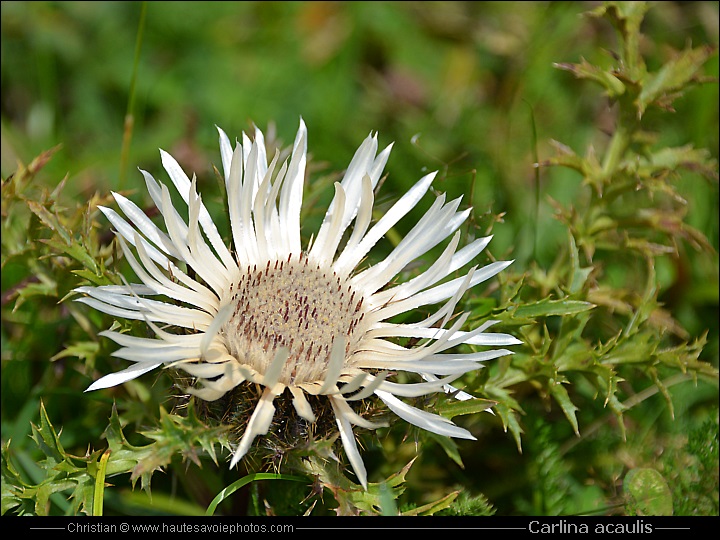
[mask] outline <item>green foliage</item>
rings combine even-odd
[[[367,490],[347,478],[344,466],[337,460],[332,447],[332,441],[312,441],[291,454],[288,459],[287,469],[296,470],[315,480],[314,492],[322,493],[326,490],[335,500],[337,505],[334,511],[337,515],[397,515],[397,500],[405,491],[406,476],[412,465],[412,461],[383,481],[369,484]],[[437,501],[401,512],[405,515],[431,515],[446,508],[453,500],[458,493],[452,493]]]
[[[558,443],[552,439],[551,428],[541,420],[536,420],[536,425],[533,431],[536,438],[530,441],[529,453],[532,458],[530,473],[533,478],[533,491],[530,496],[530,500],[520,500],[518,507],[523,508],[528,515],[547,515],[554,516],[570,514],[569,507],[573,501],[568,482],[567,465],[562,458]]]
[[[684,222],[687,204],[677,191],[674,182],[683,169],[717,181],[717,161],[705,150],[695,150],[690,146],[656,147],[657,135],[644,126],[645,114],[651,106],[666,111],[693,84],[707,80],[698,76],[714,49],[706,46],[673,55],[656,73],[648,70],[640,51],[640,25],[648,6],[643,3],[610,3],[593,11],[590,15],[607,19],[618,31],[616,63],[608,68],[582,60],[580,64],[561,63],[556,66],[600,85],[613,103],[616,121],[602,150],[590,145],[582,158],[565,144],[555,143],[557,155],[538,164],[542,167],[564,167],[580,173],[578,197],[569,206],[552,201],[556,217],[568,230],[567,241],[546,271],[534,262],[524,276],[503,275],[501,293],[506,302],[492,316],[511,326],[518,325],[529,350],[515,355],[509,364],[498,363],[496,372],[476,387],[489,398],[499,400],[497,408],[505,428],[511,430],[520,448],[520,407],[501,393],[511,386],[529,382],[545,401],[554,400],[576,434],[581,435],[577,415],[582,397],[572,390],[581,378],[616,416],[621,435],[625,436],[624,414],[629,405],[620,401],[620,384],[632,388],[645,376],[662,392],[672,415],[673,403],[663,378],[679,372],[717,384],[718,368],[699,359],[706,342],[705,335],[688,341],[688,333],[662,306],[656,269],[662,256],[680,257],[682,241],[714,258],[718,255],[704,235]],[[543,506],[533,506],[536,513],[557,513],[561,510],[544,500]],[[613,274],[628,274],[623,284],[613,283]]]
[[[664,441],[653,441],[652,447],[663,447],[664,451],[660,454],[645,451],[638,452],[637,466],[630,469],[623,479],[624,504],[625,512],[630,515],[718,515],[718,427],[717,416],[687,431],[677,426],[671,434],[666,434]],[[648,440],[637,442],[646,445]]]
[[[494,515],[496,511],[484,495],[480,494],[475,496],[471,495],[464,491],[462,491],[450,507],[441,511],[436,515],[459,516],[490,516]]]
[[[114,407],[105,436],[109,447],[92,452],[87,452],[85,456],[74,456],[67,453],[61,444],[59,435],[50,422],[45,407],[41,405],[40,416],[40,426],[33,425],[33,439],[46,457],[37,464],[45,471],[45,478],[39,483],[34,485],[25,481],[12,464],[12,453],[9,442],[2,449],[3,481],[2,508],[3,515],[10,510],[23,515],[47,515],[51,513],[50,499],[53,494],[70,491],[68,498],[72,503],[66,507],[66,514],[77,515],[80,511],[92,515],[102,515],[102,499],[107,485],[103,479],[129,473],[133,484],[140,477],[142,488],[149,492],[152,474],[166,465],[177,455],[191,460],[200,467],[200,457],[208,455],[217,466],[216,445],[227,446],[224,428],[209,428],[198,420],[192,407],[187,408],[187,416],[171,415],[161,409],[158,428],[143,433],[152,443],[142,446],[131,445],[124,436],[119,415]]]
[[[121,3],[5,2],[2,6],[2,438],[2,514],[203,513],[300,515],[357,514],[447,515],[542,514],[717,515],[718,246],[717,31],[703,21],[717,19],[717,4],[606,2],[579,19],[584,3],[528,3],[521,16],[501,3],[218,3],[211,6]],[[146,201],[135,165],[158,173],[157,146],[165,147],[197,175],[212,216],[223,214],[212,167],[219,164],[214,123],[233,136],[253,122],[269,127],[268,144],[283,147],[300,114],[309,125],[313,158],[303,218],[321,220],[329,186],[368,130],[380,130],[381,144],[396,140],[375,219],[427,168],[441,169],[434,187],[475,207],[466,238],[494,233],[488,258],[516,259],[486,290],[464,299],[473,328],[490,317],[525,344],[456,384],[477,398],[460,402],[447,395],[419,403],[469,428],[479,441],[457,441],[398,424],[374,434],[358,432],[371,481],[367,492],[354,482],[331,440],[309,437],[271,459],[248,459],[232,472],[223,464],[238,430],[198,417],[167,375],[147,376],[101,393],[83,394],[90,381],[124,366],[97,332],[108,328],[140,335],[144,325],[110,318],[71,301],[77,286],[119,284],[129,274],[97,205],[113,206],[111,189]],[[410,226],[401,222],[379,249],[390,249]]]
[[[671,449],[663,460],[665,478],[672,488],[672,498],[675,515],[718,515],[720,508],[718,493],[718,428],[717,415],[692,430],[687,436],[687,444],[684,436],[680,437],[677,446]]]
[[[66,509],[70,515],[74,515],[81,511],[90,513],[94,491],[94,481],[89,469],[97,470],[97,462],[102,452],[83,457],[71,456],[66,453],[55,430],[48,420],[45,408],[41,407],[41,419],[40,426],[32,425],[33,439],[46,457],[37,464],[48,473],[46,478],[36,486],[26,482],[11,464],[9,443],[3,447],[3,493],[2,508],[3,514],[12,509],[19,515],[48,515],[51,495],[70,489],[72,505],[67,505]]]

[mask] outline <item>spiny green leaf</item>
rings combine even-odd
[[[571,294],[577,294],[582,290],[589,276],[593,272],[593,267],[581,267],[578,250],[573,235],[569,233],[569,248],[571,267],[571,275],[570,284],[568,292]]]
[[[557,68],[569,71],[574,74],[577,78],[591,80],[597,82],[604,88],[608,97],[613,98],[622,95],[625,91],[625,85],[616,77],[610,72],[589,63],[582,57],[580,64],[566,63],[556,63],[552,65]]]
[[[46,515],[50,496],[57,492],[73,489],[76,485],[75,481],[61,479],[39,484],[35,492],[35,509],[36,515]]]
[[[18,169],[12,177],[12,181],[8,182],[3,181],[2,186],[4,192],[3,195],[6,195],[5,190],[13,190],[6,194],[16,196],[22,193],[26,187],[40,170],[48,163],[54,154],[62,148],[62,145],[58,145],[43,152],[37,156],[26,166],[22,163],[18,162]]]
[[[349,493],[350,499],[356,507],[368,511],[377,512],[381,510],[382,506],[380,500],[381,495],[390,496],[396,500],[405,490],[406,475],[414,462],[414,458],[398,472],[392,475],[382,482],[378,483],[368,483],[368,490],[352,491]]]
[[[13,311],[18,310],[28,299],[40,296],[52,297],[53,298],[57,297],[57,283],[53,281],[41,280],[43,281],[29,283],[17,291],[17,299],[13,307]]]
[[[50,358],[51,362],[67,357],[76,357],[85,360],[92,359],[96,357],[100,349],[100,344],[96,341],[84,341],[75,343],[67,347],[63,350]]]
[[[402,513],[403,516],[427,516],[434,515],[437,513],[450,507],[459,495],[460,491],[455,491],[438,500]]]
[[[144,436],[155,441],[145,446],[134,446],[129,444],[123,432],[115,404],[112,411],[109,425],[105,433],[111,452],[107,467],[107,476],[131,472],[131,481],[136,482],[140,477],[142,489],[148,490],[153,473],[170,463],[174,456],[178,454],[196,460],[197,445],[204,449],[217,444],[227,447],[226,426],[210,427],[200,422],[196,415],[188,413],[186,417],[170,414],[161,409],[160,428],[142,432]],[[214,451],[210,456],[216,460]],[[194,406],[189,404],[188,411]]]
[[[690,343],[684,343],[674,347],[661,350],[657,352],[657,362],[684,372],[688,371],[697,375],[703,376],[704,379],[716,385],[718,384],[718,369],[709,363],[699,360],[700,355],[707,343],[707,331],[705,333]]]
[[[39,467],[45,471],[45,477],[36,485],[23,482],[8,462],[8,467],[3,467],[3,481],[14,478],[13,484],[20,488],[10,492],[7,496],[14,495],[14,499],[9,499],[11,504],[20,500],[28,500],[34,503],[32,511],[35,515],[46,515],[50,507],[51,496],[62,511],[76,513],[89,510],[92,492],[86,488],[92,483],[85,467],[90,458],[73,456],[67,454],[60,443],[58,435],[55,431],[41,401],[40,426],[32,424],[33,438],[38,446],[47,455],[46,459],[38,463]],[[70,497],[72,505],[62,498],[53,497],[56,493],[72,490]]]
[[[40,427],[32,424],[33,438],[38,445],[43,451],[47,457],[53,459],[57,463],[63,461],[65,453],[58,436],[50,422],[43,402],[41,400],[40,407]]]
[[[566,389],[560,382],[555,382],[550,385],[549,390],[550,394],[553,396],[560,406],[571,425],[576,435],[579,435],[579,428],[576,413],[579,409],[575,405],[570,398]]]
[[[78,270],[71,270],[71,272],[77,275],[82,278],[86,279],[95,285],[99,286],[112,285],[116,283],[105,274],[97,274],[97,273],[87,269],[80,269]]]
[[[566,363],[572,363],[571,357],[577,358],[579,362],[588,357],[588,348],[583,338],[583,332],[590,319],[589,313],[580,313],[573,317],[564,318],[561,322],[562,325],[559,330],[553,341],[552,358],[556,366]]]
[[[647,76],[644,82],[642,90],[637,100],[638,113],[641,117],[649,105],[654,104],[664,108],[669,108],[671,103],[693,80],[702,66],[716,50],[709,45],[693,49],[689,48],[683,51],[670,61],[666,62],[658,72]]]
[[[57,239],[53,238],[51,239],[41,239],[41,241],[49,246],[57,253],[63,253],[68,255],[82,264],[86,268],[96,275],[99,273],[99,268],[97,263],[94,258],[90,255],[85,247],[78,240],[73,240],[69,243],[62,242]]]
[[[67,245],[72,245],[72,238],[70,234],[60,222],[57,216],[51,212],[41,204],[33,200],[28,200],[27,203],[31,211],[49,228],[58,234]]]
[[[600,166],[585,158],[576,154],[572,149],[558,141],[552,140],[551,143],[556,150],[556,155],[539,163],[540,167],[557,166],[567,167],[580,173],[589,183],[594,183],[594,179],[598,178],[602,176],[602,170]]]
[[[454,439],[446,436],[436,434],[431,432],[423,433],[427,438],[436,442],[442,447],[448,457],[460,467],[464,469],[464,465],[458,449],[458,446]]]
[[[624,421],[624,413],[628,408],[622,403],[618,400],[617,396],[614,393],[609,395],[607,401],[606,400],[607,405],[616,417],[617,421],[617,425],[619,429],[622,440],[626,440],[626,429]]]
[[[13,465],[10,459],[10,442],[9,438],[2,446],[1,458],[2,462],[2,490],[0,508],[0,514],[4,515],[11,510],[19,507],[23,502],[20,496],[19,496],[27,485]]]
[[[398,510],[395,498],[385,482],[379,482],[379,501],[380,515],[387,516],[393,516],[398,515]]]
[[[509,310],[513,318],[525,318],[534,319],[553,315],[564,316],[576,314],[588,311],[596,307],[593,303],[580,300],[572,300],[568,299],[554,300],[549,297],[539,301],[518,306]]]
[[[717,166],[717,161],[713,159],[708,149],[696,149],[691,144],[678,147],[667,147],[661,148],[646,157],[642,157],[638,160],[636,156],[626,164],[626,169],[631,170],[641,178],[651,178],[672,171],[676,171],[681,168],[697,172],[714,181],[718,177]]]
[[[456,416],[461,415],[473,414],[485,411],[494,406],[497,402],[478,398],[462,400],[446,400],[436,406],[436,411],[441,415],[451,419]]]
[[[522,453],[521,434],[522,436],[523,431],[518,421],[516,411],[502,403],[498,403],[494,408],[502,420],[505,431],[509,429],[515,440],[518,452]]]
[[[362,512],[375,515],[382,511],[380,483],[369,483],[366,491],[362,486],[351,481],[344,473],[344,469],[337,460],[332,451],[333,440],[315,441],[302,452],[296,452],[288,456],[287,465],[292,469],[316,478],[320,485],[331,492],[338,503],[336,510],[337,515],[357,515]],[[384,486],[395,500],[404,492],[405,478],[414,461],[413,460],[396,473],[384,480]]]
[[[644,363],[651,359],[655,353],[659,344],[655,335],[649,332],[644,331],[639,333],[633,334],[633,340],[622,340],[610,351],[605,354],[602,359],[602,363],[607,365],[626,364]]]
[[[606,17],[617,30],[620,37],[621,54],[623,75],[632,81],[638,81],[645,74],[645,64],[640,53],[639,43],[640,39],[640,28],[645,15],[649,7],[647,2],[637,1],[622,1],[618,2],[612,1],[604,4],[587,14],[596,17]]]

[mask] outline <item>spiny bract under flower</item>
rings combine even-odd
[[[479,238],[458,251],[459,229],[471,210],[457,211],[461,199],[446,202],[442,194],[409,233],[384,260],[359,272],[356,268],[374,246],[425,195],[436,173],[425,175],[371,227],[374,191],[389,156],[391,145],[378,154],[377,135],[368,136],[354,156],[341,182],[335,184],[335,194],[313,243],[302,249],[300,215],[306,163],[307,131],[302,119],[289,159],[278,168],[278,153],[268,165],[263,135],[257,128],[252,142],[245,134],[233,149],[228,136],[218,128],[234,251],[228,250],[192,182],[170,155],[161,150],[162,164],[188,207],[188,221],[184,220],[173,205],[168,188],[142,170],[148,190],[163,219],[165,231],[154,224],[139,207],[118,193],[113,194],[127,221],[111,208],[99,207],[116,229],[122,251],[142,283],[119,286],[81,287],[76,290],[87,295],[77,300],[113,316],[146,321],[159,339],[148,339],[110,331],[100,333],[123,346],[113,354],[134,363],[130,367],[97,380],[88,391],[118,385],[160,366],[179,367],[197,379],[197,385],[187,391],[207,401],[215,400],[242,383],[251,382],[265,387],[233,456],[231,468],[245,455],[256,436],[267,433],[275,412],[273,400],[287,389],[299,416],[312,423],[316,417],[305,395],[325,396],[330,402],[347,456],[360,482],[367,488],[367,475],[350,426],[379,427],[354,412],[348,402],[376,395],[398,416],[415,425],[441,435],[473,439],[469,432],[440,416],[412,407],[398,398],[455,390],[448,384],[465,373],[480,368],[483,361],[510,354],[505,348],[464,354],[440,354],[462,343],[484,346],[503,346],[521,343],[510,335],[486,332],[493,320],[471,331],[461,331],[469,314],[454,318],[456,305],[466,290],[500,272],[511,262],[495,262],[482,268],[472,267],[464,277],[440,281],[471,262],[491,239]],[[426,271],[404,283],[388,285],[403,268],[453,234],[442,254]],[[420,306],[443,303],[434,314],[417,323],[397,324],[384,321]],[[387,380],[390,373],[415,373],[426,382],[403,384]],[[412,349],[398,345],[392,338],[418,338],[426,341]],[[154,323],[186,330],[174,334]]]

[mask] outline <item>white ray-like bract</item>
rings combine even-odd
[[[113,354],[133,363],[130,367],[97,380],[88,391],[119,385],[160,366],[174,366],[197,379],[187,391],[206,401],[216,400],[240,384],[254,383],[264,388],[231,461],[231,468],[245,455],[256,437],[267,433],[275,414],[274,399],[288,390],[298,415],[310,423],[317,419],[306,396],[324,396],[330,403],[348,459],[361,484],[367,488],[367,475],[351,427],[378,428],[353,410],[351,402],[376,395],[395,414],[418,427],[445,436],[473,439],[471,433],[439,415],[415,408],[399,398],[453,391],[460,400],[472,397],[449,386],[455,379],[510,351],[501,347],[521,343],[511,335],[485,331],[497,321],[489,321],[474,330],[463,330],[468,316],[455,311],[465,291],[494,276],[512,262],[495,262],[483,267],[472,267],[461,277],[448,278],[473,261],[491,240],[483,237],[458,250],[459,230],[470,210],[458,211],[460,199],[447,202],[442,194],[387,257],[374,265],[357,269],[379,240],[426,195],[436,173],[425,175],[373,224],[374,191],[390,154],[391,145],[378,153],[377,135],[370,134],[357,150],[341,181],[335,184],[335,195],[310,246],[302,247],[300,216],[307,158],[307,129],[302,119],[289,158],[280,166],[277,153],[268,163],[262,132],[256,128],[253,141],[246,135],[233,147],[227,135],[218,127],[223,171],[228,202],[232,248],[228,248],[191,180],[172,156],[161,150],[162,166],[187,207],[180,212],[173,204],[168,187],[141,170],[149,193],[161,217],[159,226],[128,198],[113,194],[124,217],[110,208],[99,207],[115,229],[121,249],[141,283],[118,286],[78,287],[79,301],[115,317],[146,321],[156,338],[135,337],[113,331],[101,333],[122,347]],[[424,272],[400,284],[397,277],[408,265],[450,237],[442,254]],[[435,313],[420,322],[400,324],[388,322],[395,315],[437,304]],[[469,353],[444,353],[462,344],[493,348]],[[402,383],[388,380],[400,372],[416,374],[418,382]],[[409,348],[399,344],[403,338],[414,338],[419,344]]]

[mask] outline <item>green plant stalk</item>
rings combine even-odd
[[[619,166],[620,162],[628,147],[630,139],[630,135],[627,129],[623,124],[622,120],[618,119],[618,124],[605,157],[602,168],[603,180],[606,182],[613,177]]]
[[[609,183],[618,170],[623,158],[631,143],[633,134],[639,128],[639,122],[635,115],[635,108],[633,102],[633,97],[627,92],[618,99],[618,107],[617,124],[602,164],[602,176],[603,183]]]
[[[107,466],[111,452],[109,448],[103,453],[100,459],[96,478],[95,480],[92,515],[95,516],[103,516],[103,505],[105,481]]]
[[[537,260],[538,237],[539,223],[540,191],[540,175],[537,130],[533,108],[528,102],[531,130],[531,147],[534,165],[534,189],[535,187],[534,213],[533,220],[535,225],[533,228],[533,243],[532,260]]]
[[[121,153],[120,176],[119,178],[118,189],[123,190],[126,181],[130,146],[134,124],[134,114],[136,90],[136,83],[146,15],[147,7],[147,1],[141,2],[141,9],[134,55],[133,71],[129,91],[128,104],[124,121],[123,137]]]

